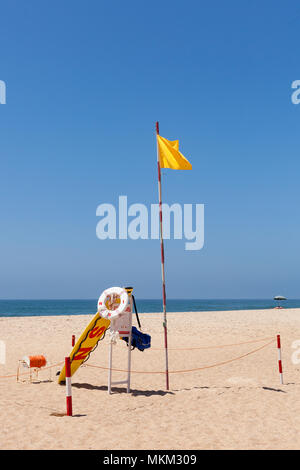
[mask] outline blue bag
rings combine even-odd
[[[144,351],[144,349],[147,349],[151,347],[151,336],[147,334],[140,332],[137,328],[133,326],[132,328],[131,343],[132,349],[134,349],[137,347],[140,351]],[[128,345],[129,337],[125,337],[121,339],[124,339]]]

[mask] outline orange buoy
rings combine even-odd
[[[42,355],[39,355],[35,356],[25,356],[23,359],[23,360],[29,368],[40,368],[45,366],[47,362],[45,357]]]

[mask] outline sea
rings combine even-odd
[[[97,299],[78,299],[52,300],[0,300],[0,317],[16,317],[39,316],[74,315],[94,314],[97,309]],[[196,312],[207,311],[219,311],[234,310],[271,309],[275,307],[278,303],[272,299],[167,299],[167,312],[185,312],[192,311]],[[136,299],[138,313],[162,312],[162,299]],[[283,308],[300,308],[300,299],[288,299],[279,303]]]

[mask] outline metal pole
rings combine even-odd
[[[161,261],[162,283],[163,309],[163,323],[164,331],[165,351],[166,373],[166,389],[169,390],[169,381],[168,358],[168,353],[167,330],[167,326],[166,303],[165,277],[164,260],[164,247],[163,232],[162,209],[162,201],[161,178],[161,172],[159,156],[158,143],[157,144],[157,154],[158,176],[158,182],[159,204],[159,209],[160,231],[161,253]],[[159,135],[159,124],[160,123],[156,122],[156,134]]]
[[[282,363],[281,346],[281,340],[280,335],[277,335],[277,339],[278,357],[278,363],[280,379],[280,383],[283,384],[283,374]]]
[[[66,400],[67,416],[72,416],[72,396],[71,377],[71,366],[70,357],[65,357],[65,361],[66,381],[65,379],[66,387]]]
[[[112,353],[113,347],[112,340],[110,337],[109,352],[109,363],[108,380],[108,393],[111,394],[111,390],[112,374]]]
[[[132,332],[132,319],[133,303],[132,294],[130,297],[130,304],[131,308],[130,317],[129,331],[130,331],[129,337],[128,350],[128,364],[127,383],[127,393],[130,393],[131,371],[131,352]]]

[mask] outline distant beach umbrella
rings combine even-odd
[[[287,300],[284,296],[276,296],[275,295],[274,300],[278,302],[278,304],[276,308],[282,308],[280,305],[280,301]]]

